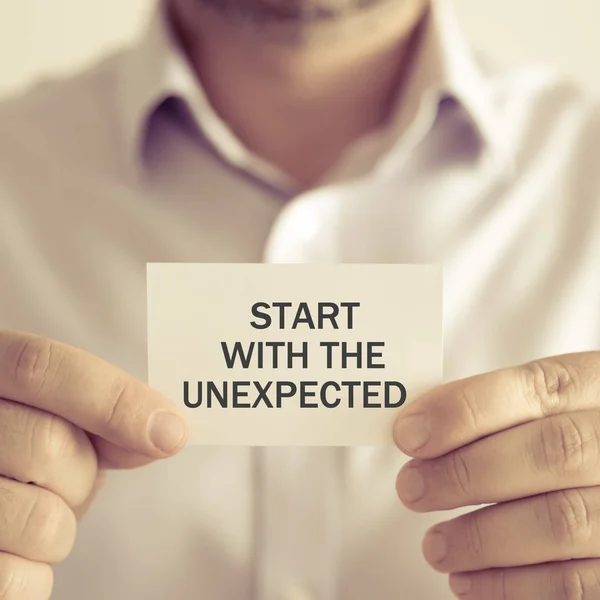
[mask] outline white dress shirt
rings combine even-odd
[[[493,71],[478,64],[467,47],[447,6],[435,1],[404,96],[389,126],[354,145],[320,186],[301,194],[274,168],[250,153],[213,111],[159,12],[137,44],[70,80],[48,83],[0,106],[0,327],[31,331],[70,343],[99,355],[142,379],[146,377],[145,263],[150,262],[354,262],[443,263],[445,271],[445,378],[449,380],[551,354],[599,348],[600,332],[600,118],[596,103],[548,70]],[[175,458],[133,472],[114,472],[90,513],[82,521],[73,555],[56,569],[55,599],[64,600],[173,600],[451,600],[446,577],[433,572],[421,556],[420,541],[428,526],[459,513],[410,514],[395,496],[395,477],[406,458],[392,449],[188,448]]]

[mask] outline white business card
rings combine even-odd
[[[150,385],[172,399],[182,410],[190,425],[190,444],[268,446],[352,446],[393,444],[392,428],[396,415],[407,403],[442,381],[442,268],[428,265],[317,264],[183,264],[157,263],[148,265],[148,352]]]

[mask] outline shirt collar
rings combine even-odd
[[[143,167],[144,153],[144,145],[153,114],[164,101],[171,96],[176,97],[187,98],[196,93],[197,86],[187,61],[183,59],[183,53],[173,33],[167,25],[167,15],[163,4],[159,3],[140,39],[128,50],[124,53],[117,77],[117,104],[127,163],[135,167]]]
[[[427,110],[426,103],[433,102],[439,107],[441,101],[449,98],[455,101],[465,113],[478,136],[494,159],[505,161],[510,158],[506,133],[503,128],[501,111],[495,104],[490,77],[481,66],[463,34],[449,0],[431,0],[431,5],[417,40],[417,47],[405,81],[400,92],[396,108],[392,117],[392,123],[402,132],[421,110]]]
[[[203,134],[227,160],[243,168],[245,148],[213,110],[169,24],[164,4],[160,1],[146,29],[137,43],[125,53],[118,75],[117,86],[117,99],[127,163],[137,170],[144,166],[144,145],[153,114],[168,96],[183,99]],[[508,147],[499,112],[494,104],[490,81],[478,63],[463,35],[448,0],[433,0],[417,45],[415,54],[403,85],[391,123],[400,128],[406,126],[421,108],[425,97],[438,103],[444,98],[452,97],[462,107],[486,148],[492,152],[495,158],[507,158]],[[269,165],[262,165],[267,171]]]

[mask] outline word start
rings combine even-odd
[[[407,395],[406,387],[398,381],[340,379],[323,381],[289,379],[260,381],[239,377],[234,381],[196,381],[195,390],[188,380],[183,382],[183,402],[187,408],[228,408],[251,409],[263,408],[274,409],[286,406],[293,402],[301,408],[309,409],[346,407],[379,408],[398,408],[405,403]],[[280,341],[220,342],[220,351],[227,369],[244,371],[250,369],[290,370],[295,369],[307,370],[319,363],[328,370],[356,369],[374,371],[385,368],[384,355],[385,341],[356,341],[352,342],[323,340],[312,344],[307,341]],[[352,330],[355,326],[356,313],[360,307],[359,302],[320,302],[311,307],[307,302],[294,303],[288,302],[257,302],[251,308],[252,319],[248,324],[255,330],[277,329]]]

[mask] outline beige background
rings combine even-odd
[[[82,66],[130,39],[136,33],[152,5],[153,0],[0,0],[0,95],[14,92],[52,74],[71,71]],[[469,37],[479,46],[485,47],[490,54],[510,62],[520,61],[551,62],[600,93],[600,70],[597,59],[600,54],[600,37],[597,32],[600,21],[600,0],[454,0]]]

